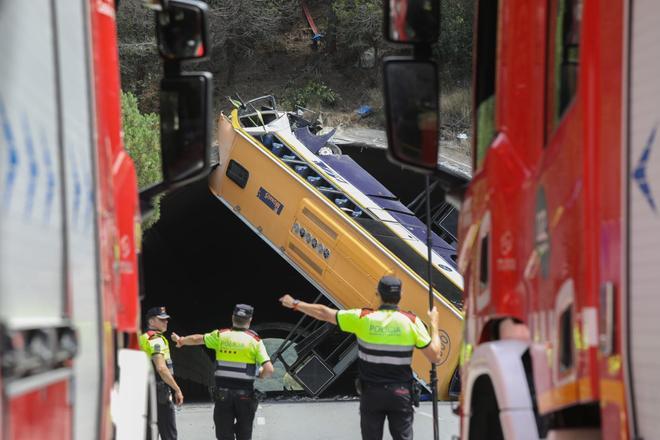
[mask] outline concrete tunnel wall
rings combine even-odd
[[[282,308],[277,300],[284,292],[311,302],[318,293],[310,283],[278,255],[227,208],[209,192],[205,178],[166,195],[162,200],[160,220],[145,233],[143,244],[143,310],[155,305],[165,305],[171,317],[168,332],[174,331],[181,335],[207,332],[213,329],[231,326],[231,314],[235,303],[247,303],[256,307],[252,327],[270,323],[296,323],[300,314]],[[343,147],[344,152],[352,157],[406,203],[422,191],[424,179],[419,175],[403,170],[387,161],[383,150]],[[203,349],[187,347],[178,350],[171,345],[176,376],[188,397],[194,400],[208,398],[206,387],[212,382],[213,360]],[[323,394],[344,394],[352,392],[352,376],[338,381]]]

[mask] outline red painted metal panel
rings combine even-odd
[[[12,440],[33,439],[68,440],[72,438],[72,408],[68,401],[69,391],[69,384],[67,380],[52,384],[48,386],[11,399],[8,403],[9,409],[9,414],[7,426],[7,438]]]
[[[103,391],[103,407],[109,409],[110,391],[115,380],[114,373],[115,356],[113,340],[113,329],[134,330],[137,326],[137,261],[135,255],[135,223],[137,216],[137,188],[132,160],[125,154],[121,136],[120,82],[114,0],[90,0],[94,85],[96,135],[97,141],[97,174],[98,178],[97,199],[99,216],[100,250],[104,328],[103,341],[104,364]],[[100,439],[109,438],[112,430],[108,409],[102,415]]]
[[[543,107],[545,100],[543,89],[545,82],[544,74],[546,38],[545,29],[546,3],[510,0],[500,4],[496,92],[496,130],[500,133],[492,143],[487,156],[481,167],[477,169],[467,194],[467,209],[462,210],[459,234],[463,243],[471,225],[479,225],[487,211],[491,213],[490,251],[491,257],[490,304],[482,309],[467,309],[467,315],[478,325],[469,344],[477,343],[482,336],[482,328],[491,319],[509,315],[525,322],[534,300],[528,293],[534,286],[535,280],[525,278],[525,270],[531,252],[534,248],[534,215],[533,210],[538,174],[538,166],[543,150]],[[473,277],[478,277],[478,257],[475,253],[471,260]],[[475,295],[474,288],[479,283],[467,281],[466,295]],[[473,253],[479,248],[475,243]]]
[[[115,185],[115,201],[119,239],[120,254],[119,259],[120,287],[117,314],[117,330],[129,333],[137,333],[139,329],[139,302],[137,252],[139,237],[139,225],[140,219],[138,214],[137,181],[134,164],[132,160],[124,151],[120,151],[113,168],[113,181]]]
[[[599,287],[607,281],[621,287],[621,187],[623,35],[624,1],[612,1],[605,7],[597,0],[585,0],[580,11],[582,22],[577,94],[557,125],[547,108],[555,105],[553,53],[546,51],[557,41],[553,32],[548,32],[557,1],[508,0],[500,3],[496,96],[496,128],[498,133],[467,191],[459,226],[460,243],[468,265],[464,269],[468,327],[466,343],[474,346],[481,341],[484,326],[490,320],[506,316],[513,317],[528,325],[533,339],[544,349],[532,353],[538,392],[550,411],[567,405],[597,401],[602,398],[604,433],[605,438],[619,438],[626,420],[620,352],[606,358],[600,356],[593,335],[598,330],[593,318],[599,309]],[[560,288],[573,279],[575,316],[572,328],[576,346],[574,369],[558,372],[557,362],[548,360],[557,357],[557,301]],[[479,226],[487,213],[490,219],[490,298],[486,305],[475,300],[481,292],[479,276],[479,240],[469,240],[469,231]],[[539,212],[547,227],[547,243],[538,243]],[[615,345],[621,347],[619,333]]]

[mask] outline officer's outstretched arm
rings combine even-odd
[[[175,403],[180,406],[183,402],[183,395],[179,387],[167,366],[163,355],[159,354],[154,354],[152,357],[155,367],[156,371],[166,384],[170,386],[174,390],[175,396]]]
[[[204,336],[200,334],[195,334],[181,337],[177,334],[173,332],[171,338],[175,343],[177,348],[180,348],[185,345],[204,345]]]
[[[297,300],[287,294],[279,299],[283,306],[295,310],[297,310],[307,315],[319,320],[331,323],[336,325],[337,323],[336,317],[338,310],[326,306],[321,304],[312,304]]]

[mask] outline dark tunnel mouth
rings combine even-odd
[[[180,335],[209,332],[215,329],[231,327],[231,313],[236,303],[248,303],[256,308],[251,328],[274,335],[284,337],[282,327],[294,325],[301,315],[282,307],[277,299],[286,292],[305,301],[314,301],[318,290],[278,255],[270,246],[258,237],[211,193],[205,181],[194,183],[166,196],[161,203],[161,219],[145,233],[143,250],[144,286],[143,311],[158,304],[166,307],[171,316],[167,336],[174,332]],[[213,381],[213,353],[204,347],[185,347],[179,350],[170,342],[175,375],[187,401],[210,401],[209,387]],[[354,392],[348,389],[343,377],[325,391],[323,397]],[[282,397],[282,393],[267,393],[267,397]],[[296,393],[288,393],[293,398],[301,397]]]

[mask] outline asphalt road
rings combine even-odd
[[[471,175],[471,166],[470,146],[467,139],[442,139],[440,143],[438,163],[460,174],[469,179]],[[378,148],[382,149],[386,149],[388,145],[385,131],[359,127],[338,127],[336,132],[331,141],[341,147],[342,144],[355,144]]]
[[[360,438],[358,405],[358,401],[319,401],[287,402],[278,401],[261,403],[256,414],[252,440],[290,440],[295,439],[318,440],[355,440]],[[212,417],[213,404],[186,404],[177,413],[177,423],[180,440],[206,439],[215,439]],[[432,439],[432,408],[430,402],[422,402],[420,407],[416,409],[414,424],[414,434],[416,439]],[[439,403],[440,440],[451,440],[452,436],[458,434],[458,418],[451,413],[450,403]],[[386,425],[384,439],[392,440]]]

